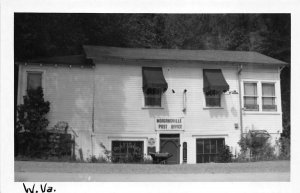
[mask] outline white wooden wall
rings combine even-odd
[[[229,65],[196,64],[192,62],[152,62],[148,61],[128,62],[110,62],[97,63],[94,69],[89,68],[42,66],[29,65],[20,67],[19,95],[18,100],[20,104],[26,88],[26,70],[42,70],[44,77],[43,84],[45,91],[45,99],[50,101],[51,105],[48,117],[50,121],[50,128],[58,121],[67,121],[79,136],[76,140],[77,149],[82,148],[85,159],[92,154],[99,156],[102,151],[99,144],[102,143],[110,150],[111,141],[116,139],[131,140],[138,140],[146,142],[144,148],[146,153],[148,138],[156,138],[157,143],[159,134],[155,131],[154,118],[158,116],[183,117],[185,130],[180,133],[180,143],[187,142],[188,148],[188,163],[196,163],[196,139],[205,137],[209,138],[218,137],[224,137],[226,144],[232,147],[233,154],[238,151],[237,141],[240,139],[239,94],[222,94],[222,108],[216,109],[205,108],[203,88],[203,68],[221,68],[224,76],[230,86],[230,90],[239,91],[238,84],[237,67]],[[169,88],[163,95],[161,109],[150,109],[144,108],[144,100],[142,88],[142,66],[161,66]],[[266,129],[270,132],[275,133],[281,132],[282,124],[281,112],[267,114],[247,114],[243,113],[244,131],[251,129]],[[244,68],[242,72],[242,79],[265,79],[279,81],[278,68]],[[187,112],[183,113],[183,90],[187,89]],[[93,103],[94,105],[94,134],[92,131]],[[280,91],[280,84],[277,84],[277,91]],[[277,103],[278,107],[281,111],[281,104]],[[280,101],[280,92],[276,92],[279,96],[278,101]],[[180,157],[182,162],[182,147]],[[238,124],[238,128],[233,127]]]

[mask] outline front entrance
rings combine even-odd
[[[180,138],[179,134],[160,134],[160,152],[163,153],[171,153],[173,156],[168,159],[167,162],[169,164],[179,164],[180,154]]]

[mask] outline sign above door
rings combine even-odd
[[[184,131],[183,120],[183,118],[181,117],[156,117],[155,120],[155,130],[158,131]]]

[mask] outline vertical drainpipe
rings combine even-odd
[[[239,92],[239,99],[240,115],[240,123],[241,139],[243,136],[243,119],[242,114],[243,116],[242,110],[243,112],[242,104],[242,100],[241,85],[241,73],[243,68],[242,64],[240,64],[238,70],[238,76]]]
[[[93,68],[93,89],[92,93],[93,91],[92,106],[92,126],[91,141],[91,146],[92,156],[94,156],[94,138],[93,140],[94,136],[94,113],[95,97],[95,66],[91,67]]]

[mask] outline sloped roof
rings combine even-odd
[[[29,60],[28,61],[28,62],[35,63],[52,64],[60,64],[77,65],[93,65],[90,63],[92,62],[86,59],[85,55],[70,55],[68,56],[60,56],[52,57],[40,58]]]
[[[235,51],[213,50],[191,50],[169,49],[158,49],[136,48],[130,48],[110,47],[98,46],[84,45],[83,48],[88,59],[89,58],[95,60],[103,58],[116,58],[125,59],[158,60],[168,60],[191,61],[214,62],[246,63],[263,64],[283,65],[288,64],[284,62],[267,56],[256,52],[248,51]]]

